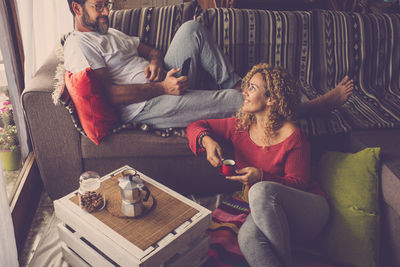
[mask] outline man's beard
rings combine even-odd
[[[97,17],[95,21],[92,21],[89,16],[85,9],[83,11],[82,24],[86,27],[90,28],[92,30],[104,35],[105,34],[108,32],[109,25],[109,21],[107,16],[102,15]],[[100,23],[100,19],[104,19],[104,21]]]

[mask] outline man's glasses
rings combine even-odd
[[[112,7],[113,6],[113,2],[107,2],[105,3],[98,3],[94,4],[92,3],[88,3],[89,6],[94,7],[97,12],[101,12],[105,9],[103,8],[108,8],[109,11]]]

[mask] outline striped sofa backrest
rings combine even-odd
[[[183,22],[188,18],[184,15],[185,9],[184,4],[180,4],[178,5],[174,5],[162,7],[149,7],[132,9],[112,10],[109,15],[110,27],[117,29],[131,36],[138,36],[142,42],[158,49],[165,53],[174,35]],[[194,14],[192,16],[193,19]]]
[[[313,78],[312,85],[316,88],[323,88],[327,90],[334,87],[345,75],[349,75],[354,81],[355,90],[352,96],[342,110],[354,129],[393,127],[400,127],[400,14],[396,13],[390,14],[377,14],[371,13],[365,14],[317,10],[313,12],[314,34],[314,49]]]
[[[325,86],[333,87],[337,81],[347,74],[353,77],[356,83],[360,83],[372,90],[381,90],[378,88],[387,88],[391,87],[399,89],[400,66],[400,14],[376,14],[372,13],[366,14],[317,10],[313,12],[313,18],[315,35],[314,72],[314,84]]]
[[[305,83],[309,83],[312,58],[312,34],[311,13],[305,11],[293,12],[260,10],[238,9],[214,8],[208,10],[201,16],[196,18],[207,26],[219,46],[232,63],[235,69],[240,75],[244,75],[254,65],[260,62],[265,62],[275,65],[279,65],[285,68],[293,75]]]

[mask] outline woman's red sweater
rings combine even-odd
[[[326,197],[326,195],[319,186],[316,180],[311,178],[310,173],[310,146],[306,136],[302,133],[300,129],[296,129],[290,136],[280,143],[265,147],[258,146],[250,138],[248,131],[237,131],[236,126],[237,118],[228,118],[224,119],[216,119],[202,120],[191,123],[187,128],[187,137],[189,141],[189,145],[194,154],[198,155],[205,150],[198,145],[198,138],[200,134],[206,132],[216,141],[223,139],[231,141],[234,148],[234,156],[238,170],[245,167],[254,167],[262,170],[261,181],[273,181],[298,189],[309,192],[318,194]]]

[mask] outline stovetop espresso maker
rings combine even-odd
[[[122,198],[121,207],[121,211],[125,216],[130,217],[136,217],[140,215],[144,212],[144,208],[143,202],[147,202],[150,196],[150,191],[144,184],[138,173],[134,170],[128,170],[123,172],[124,177],[119,179],[119,185]]]

